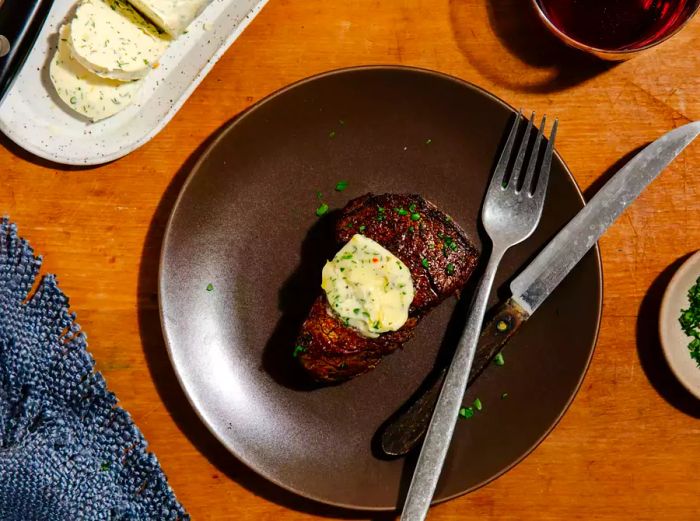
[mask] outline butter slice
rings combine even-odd
[[[174,37],[178,36],[184,32],[193,20],[210,4],[212,0],[130,0],[131,3],[140,11],[163,30]]]
[[[169,45],[169,38],[159,33],[156,27],[147,21],[130,5],[124,0],[82,0],[71,23],[71,36],[69,40],[73,56],[84,67],[95,74],[106,78],[124,81],[142,79],[157,63]]]
[[[94,122],[107,118],[126,108],[133,100],[142,85],[142,81],[122,82],[100,77],[87,70],[73,58],[69,44],[70,34],[70,25],[65,25],[61,28],[58,48],[50,64],[50,77],[58,95],[66,105],[74,111],[88,118]]]

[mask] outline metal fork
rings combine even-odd
[[[492,249],[486,269],[475,294],[466,326],[459,341],[430,423],[411,482],[400,521],[416,521],[425,519],[446,457],[466,388],[488,300],[498,266],[504,254],[510,247],[527,239],[536,228],[541,218],[548,181],[558,121],[554,122],[537,177],[533,184],[546,121],[543,117],[533,145],[530,144],[535,113],[530,118],[514,160],[512,154],[519,126],[523,118],[519,112],[515,120],[490,182],[482,208],[482,221],[485,229],[492,242]],[[526,155],[529,159],[523,178],[522,171]],[[512,161],[512,170],[508,168]]]

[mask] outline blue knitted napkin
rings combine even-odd
[[[154,455],[146,451],[146,441],[126,411],[116,405],[117,399],[107,388],[102,375],[94,370],[94,360],[87,351],[86,337],[68,309],[68,298],[58,289],[55,276],[43,276],[34,295],[30,294],[41,263],[27,242],[18,237],[15,225],[5,218],[0,221],[0,521],[182,520],[190,519],[175,497]]]

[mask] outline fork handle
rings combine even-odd
[[[450,444],[468,381],[469,375],[485,313],[488,299],[492,288],[497,268],[506,249],[494,246],[484,274],[480,281],[472,303],[467,324],[460,338],[441,391],[417,462],[401,516],[401,521],[422,521],[427,515]]]

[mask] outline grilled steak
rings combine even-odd
[[[375,367],[384,356],[392,352],[410,339],[421,317],[446,298],[457,293],[465,284],[476,267],[479,254],[462,229],[434,205],[416,194],[390,194],[378,195],[368,194],[353,200],[344,208],[336,226],[336,240],[342,245],[349,241],[355,233],[359,233],[379,243],[404,263],[410,269],[415,292],[409,311],[409,320],[398,330],[384,333],[375,338],[368,338],[352,328],[344,325],[343,321],[331,311],[324,293],[315,301],[298,337],[296,352],[302,365],[315,380],[322,382],[339,382],[361,374]]]

